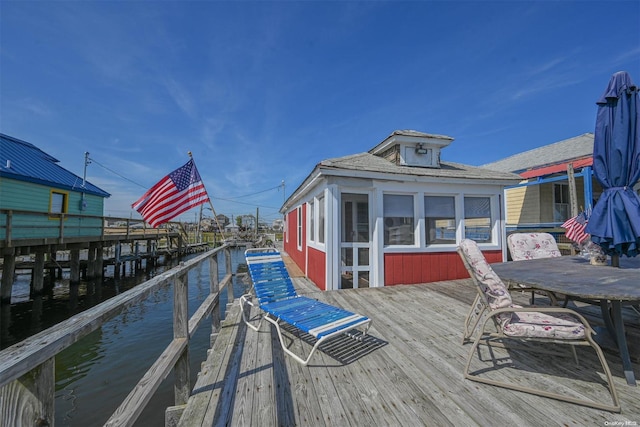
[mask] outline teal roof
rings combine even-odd
[[[0,133],[0,177],[35,183],[52,187],[91,194],[103,197],[110,197],[108,193],[85,180],[84,191],[81,178],[58,165],[58,160],[28,142]]]

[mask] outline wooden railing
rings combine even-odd
[[[63,213],[57,214],[42,212],[0,209],[0,247],[26,246],[41,244],[60,244],[90,237],[108,240],[122,238],[126,239],[133,238],[139,239],[152,238],[158,239],[170,236],[188,236],[181,222],[168,222],[156,228],[151,228],[142,219],[119,218],[89,215],[67,214]]]
[[[135,240],[154,239],[160,242],[164,240],[167,247],[172,247],[172,240],[181,239],[182,244],[198,244],[207,243],[214,246],[222,241],[224,237],[221,233],[200,233],[195,229],[187,230],[184,223],[177,221],[170,221],[155,228],[150,227],[144,220],[139,219],[71,214],[53,214],[42,212],[0,209],[0,248],[52,244],[76,243],[91,240],[111,241],[116,240]],[[179,246],[174,241],[173,246]]]
[[[189,339],[207,316],[211,313],[212,341],[219,330],[221,318],[219,296],[222,289],[227,288],[228,304],[234,302],[230,246],[225,245],[200,255],[129,290],[0,352],[0,419],[4,425],[40,425],[53,426],[55,409],[55,356],[90,333],[102,327],[107,321],[140,302],[162,285],[173,284],[174,293],[173,318],[173,339],[157,360],[144,375],[107,422],[109,426],[132,426],[162,382],[173,369],[175,373],[174,394],[176,406],[186,403],[191,390],[188,355]],[[202,263],[209,261],[210,293],[195,312],[192,317],[188,319],[188,272]],[[225,253],[225,277],[219,281],[218,254]]]

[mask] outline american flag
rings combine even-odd
[[[169,221],[184,212],[209,201],[207,193],[193,159],[190,159],[186,164],[167,175],[146,192],[143,196],[132,205],[152,227],[155,227]]]
[[[565,234],[567,238],[580,244],[590,237],[590,235],[584,231],[588,221],[586,213],[582,212],[576,216],[567,220],[563,223],[561,227],[566,229]]]

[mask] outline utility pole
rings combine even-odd
[[[84,193],[86,181],[87,167],[90,163],[89,156],[89,152],[84,152],[85,156],[84,167],[83,175],[82,188],[83,190],[81,194],[81,201],[80,210],[82,211],[86,209],[85,191]]]
[[[282,179],[281,183],[283,190],[283,206],[286,201],[285,186],[285,181],[283,180]]]
[[[90,164],[89,156],[89,152],[85,152],[84,171],[83,176],[82,187],[84,190],[86,181],[87,168],[88,164]]]
[[[255,239],[257,242],[258,236],[258,232],[259,214],[259,207],[257,207],[256,210],[256,216],[255,233]]]

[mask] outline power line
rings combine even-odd
[[[230,201],[234,199],[245,198],[243,197],[248,197],[259,194],[276,189],[278,189],[284,185],[280,184],[279,185],[274,187],[263,190],[253,193],[241,196],[233,197],[234,198],[222,199]]]
[[[93,158],[89,158],[89,160],[93,163],[95,163],[103,168],[120,177],[121,178],[126,180],[130,182],[143,188],[148,188],[144,186],[112,170],[98,162],[94,159]]]
[[[264,208],[279,210],[279,208],[267,206],[260,206],[253,203],[239,202],[235,200],[238,199],[248,197],[277,189],[285,185],[282,183],[277,186],[246,195],[229,198],[223,198],[221,197],[209,196],[213,199],[223,200],[235,203],[242,204]],[[87,159],[103,168],[108,171],[129,182],[146,189],[147,187],[132,180],[109,168],[103,165],[99,162],[92,158],[87,157]]]
[[[270,209],[279,210],[279,208],[270,206],[256,205],[255,203],[241,202],[237,201],[233,199],[223,198],[219,197],[211,196],[212,199],[227,201],[234,203],[251,206]]]

